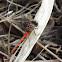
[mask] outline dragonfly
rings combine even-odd
[[[27,25],[25,32],[21,39],[19,40],[15,46],[11,51],[11,54],[15,53],[14,52],[22,41],[31,33],[32,29],[33,26],[31,25]]]
[[[13,49],[11,50],[11,54],[10,54],[11,57],[11,54],[13,54],[14,52],[17,48],[21,42],[23,42],[23,41],[32,31],[34,29],[34,25],[36,25],[37,26],[37,24],[35,22],[32,21],[32,23],[30,23],[27,26],[25,30],[25,32],[21,39],[18,41],[17,44],[15,45],[15,47],[13,47]],[[33,24],[35,24],[33,25]]]

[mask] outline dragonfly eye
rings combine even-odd
[[[35,25],[37,28],[38,24],[36,21],[35,21],[31,21],[31,23]]]

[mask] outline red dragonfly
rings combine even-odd
[[[19,45],[28,35],[32,30],[32,26],[30,25],[29,24],[26,28],[25,32],[23,36],[15,46],[12,50],[11,53],[12,55],[16,49]]]

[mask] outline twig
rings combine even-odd
[[[8,55],[10,55],[10,35],[12,24],[11,22],[9,29],[8,38]]]
[[[44,61],[40,60],[34,61],[33,62],[61,62],[59,61],[55,59],[56,60],[48,60]],[[24,62],[31,62],[33,61],[28,61],[30,60],[26,61]]]
[[[35,7],[39,6],[40,3],[41,3],[42,1],[39,2],[38,4],[35,4],[29,7],[29,10],[31,7],[34,7],[34,8],[31,10],[31,12],[30,12],[31,13],[31,12],[36,12],[34,11],[35,10]],[[21,14],[24,13],[26,10],[23,11]],[[34,6],[36,6],[34,7]],[[29,12],[28,13],[29,13]]]
[[[27,4],[27,5],[20,10],[14,13],[9,17],[7,18],[4,17],[1,19],[5,18],[4,19],[3,21],[2,19],[0,23],[7,21],[8,20],[8,18],[10,18],[17,14],[26,8],[30,3]],[[0,16],[2,16],[1,14]],[[14,24],[13,23],[13,25],[14,25]],[[7,20],[6,20],[6,19],[7,19]]]
[[[17,14],[22,11],[27,7],[28,7],[30,3],[27,4],[27,5],[20,10],[15,13],[16,14]]]
[[[10,7],[12,4],[11,2],[8,7],[8,13],[10,8]],[[12,1],[13,3],[13,0]]]
[[[23,33],[26,33],[16,25],[13,23],[11,24],[17,29]]]
[[[11,1],[7,0],[7,2],[8,2],[19,7],[23,8],[24,6],[17,4]],[[29,10],[30,10],[32,9],[26,8],[24,9]]]
[[[8,58],[8,55],[0,51],[0,55],[1,54]]]
[[[47,48],[52,49],[56,51],[57,49],[58,48],[49,47]],[[61,52],[62,52],[62,50],[58,50]]]
[[[13,34],[9,34],[12,36],[17,38],[21,38],[21,37]]]
[[[1,21],[0,22],[1,23],[6,21],[7,20],[3,20]]]
[[[44,50],[43,48],[40,53],[31,61],[34,61]],[[46,48],[50,45],[46,45],[45,48]],[[43,58],[41,59],[45,60],[47,59]]]
[[[11,16],[13,16],[19,13],[25,9],[29,6],[30,2],[28,3],[27,4],[27,5],[20,10],[16,12]],[[30,13],[35,10],[38,6],[34,9],[30,12]]]
[[[54,5],[58,12],[62,12],[61,11],[58,7],[55,1]]]
[[[6,7],[1,7],[0,10],[8,7],[9,6],[4,6]]]
[[[0,14],[3,15],[9,10],[7,10],[1,13]]]
[[[0,23],[7,21],[8,21],[10,24],[12,20],[12,22],[14,21],[10,18],[15,15],[15,13],[13,14],[9,17],[5,18],[3,15],[3,18],[1,14],[0,16],[2,17],[0,18],[5,20],[2,20],[1,19]],[[13,23],[12,24],[13,26],[23,33],[25,32],[18,27],[18,26]]]
[[[5,35],[0,35],[0,37],[7,37],[9,35],[7,34]]]
[[[33,12],[34,12],[34,11],[39,5],[42,1],[40,1],[37,5],[36,3],[36,7],[35,5],[30,6],[29,9],[34,6],[35,6],[30,12],[29,12],[25,14],[29,14]],[[26,10],[22,12],[23,14]]]
[[[0,18],[3,19],[0,21],[0,23],[7,21],[5,20],[2,20],[5,19],[4,15],[3,17],[2,14],[0,14]]]
[[[11,36],[18,38],[22,38],[19,36],[17,36],[13,34],[10,34],[10,36]],[[7,37],[8,35],[9,34],[3,34],[5,35],[0,35],[0,37]]]
[[[38,6],[39,8],[39,4],[41,4],[41,0],[36,7],[26,14],[31,14]]]
[[[37,8],[42,1],[41,1],[37,4],[35,4],[29,7],[29,9],[31,9],[28,13],[24,13],[26,14],[29,14],[36,11],[33,11]],[[24,11],[19,14],[21,14],[25,12],[27,10],[24,10]],[[35,6],[32,10],[31,8],[32,7]],[[19,17],[19,16],[18,15],[18,17]]]
[[[38,42],[37,43],[37,44],[48,52],[56,58],[62,62],[62,59],[60,58],[48,49],[43,46],[43,45]]]

